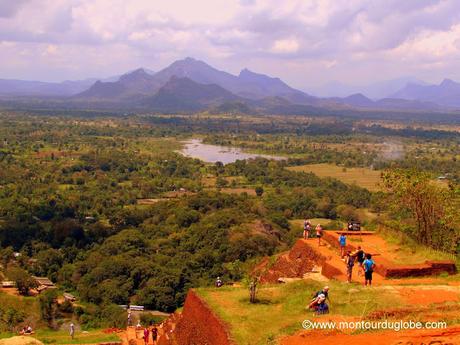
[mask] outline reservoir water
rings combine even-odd
[[[206,162],[213,163],[220,161],[224,164],[232,163],[237,160],[241,160],[261,157],[269,159],[278,160],[286,159],[285,157],[275,156],[272,155],[256,154],[247,153],[238,148],[215,145],[205,144],[199,139],[192,139],[184,142],[184,148],[179,152],[188,157],[197,158]]]

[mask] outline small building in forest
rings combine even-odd
[[[34,275],[33,279],[34,278],[37,284],[37,288],[36,289],[38,293],[40,293],[46,290],[51,289],[55,289],[56,287],[52,281],[46,277],[35,277]]]

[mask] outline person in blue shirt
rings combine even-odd
[[[340,255],[343,260],[345,254],[346,240],[346,235],[342,233],[339,237],[338,242],[339,240],[340,250]]]
[[[369,284],[370,287],[372,283],[372,277],[373,271],[375,267],[375,263],[372,259],[372,258],[371,254],[366,254],[366,258],[363,263],[363,266],[365,274],[365,286],[367,286]]]

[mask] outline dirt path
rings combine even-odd
[[[126,331],[120,333],[119,335],[123,345],[144,345],[143,335],[143,331],[142,329],[138,330],[133,326],[129,326],[131,327],[127,327]],[[149,340],[151,345],[151,339],[149,336]]]
[[[308,243],[309,245],[314,247],[317,251],[327,258],[327,264],[332,266],[341,273],[333,277],[336,279],[342,281],[347,281],[346,270],[346,264],[340,257],[337,249],[334,248],[324,241],[321,242],[321,246],[318,246],[317,239],[312,238],[305,240],[301,240],[305,243]],[[352,281],[355,281],[364,283],[364,275],[359,276],[359,268],[356,264],[353,270]],[[382,285],[385,279],[374,271],[373,280],[373,285]]]

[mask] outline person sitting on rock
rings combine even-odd
[[[324,286],[322,290],[316,292],[314,295],[315,298],[321,294],[324,294],[327,299],[329,299],[328,294],[329,290],[329,286]]]
[[[311,301],[309,305],[309,309],[313,309],[317,315],[323,314],[327,314],[329,312],[329,308],[326,302],[326,296],[322,293],[321,293]]]

